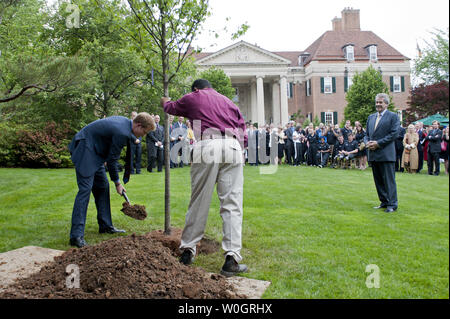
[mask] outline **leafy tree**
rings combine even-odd
[[[449,109],[449,83],[444,80],[438,83],[428,85],[422,84],[412,89],[408,102],[409,107],[405,111],[405,118],[408,123],[439,113],[448,117]]]
[[[148,40],[143,39],[141,31],[133,36],[135,41],[141,49],[142,53],[147,56],[149,52],[145,52],[146,48],[160,57],[159,64],[154,69],[160,76],[162,80],[163,96],[169,97],[169,85],[175,78],[180,69],[189,56],[189,49],[196,34],[200,26],[208,15],[209,0],[127,0],[128,3],[137,21],[147,36]],[[164,147],[165,153],[165,234],[170,234],[170,170],[169,139],[166,139]],[[169,136],[168,114],[165,114],[165,135]],[[156,46],[150,46],[146,45],[151,41]]]
[[[85,61],[76,57],[70,58],[62,56],[56,56],[54,52],[43,39],[48,18],[48,13],[44,8],[44,2],[40,0],[28,0],[18,1],[8,0],[0,5],[0,11],[0,103],[5,103],[15,100],[20,97],[33,95],[43,92],[54,92],[79,83],[84,80]]]
[[[348,103],[344,110],[344,114],[345,120],[343,121],[350,120],[353,124],[356,120],[365,124],[369,115],[376,112],[375,103],[375,98],[378,93],[384,93],[389,94],[389,89],[386,83],[382,81],[382,75],[371,66],[369,68],[360,73],[356,73],[352,80],[353,82],[346,95],[346,99]],[[394,111],[394,105],[391,98],[391,102],[387,109]]]
[[[231,99],[236,95],[235,89],[232,86],[231,80],[225,73],[222,69],[221,69],[214,66],[200,73],[199,77],[208,80],[211,84],[214,89],[221,94]]]
[[[414,61],[414,69],[413,71],[416,76],[424,80],[426,84],[438,83],[444,80],[448,82],[449,80],[449,29],[445,30],[437,30],[432,32],[433,36],[432,43],[426,43],[426,47]]]

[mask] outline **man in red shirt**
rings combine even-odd
[[[224,249],[226,258],[220,273],[228,277],[248,270],[247,266],[239,263],[242,259],[240,252],[242,245],[243,191],[243,150],[247,145],[247,135],[244,119],[239,109],[231,100],[215,91],[207,80],[199,79],[192,84],[192,92],[187,94],[177,101],[172,101],[168,98],[162,97],[161,102],[165,112],[174,115],[187,117],[193,124],[194,134],[198,142],[193,148],[191,156],[191,198],[182,235],[180,248],[183,252],[179,260],[185,264],[191,264],[194,259],[197,244],[203,237],[210,205],[211,199],[215,184],[217,184],[217,192],[220,202],[220,212],[223,222],[223,231],[222,248]]]

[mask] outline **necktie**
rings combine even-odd
[[[375,124],[374,129],[376,129],[379,122],[381,118],[381,114],[379,113],[377,113],[377,118]]]
[[[124,184],[125,184],[129,181],[130,177],[131,169],[131,144],[130,139],[128,139],[126,152],[125,165],[125,169],[123,179]]]

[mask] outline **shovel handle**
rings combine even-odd
[[[130,202],[127,196],[125,190],[124,192],[123,190],[122,195],[129,204]]]

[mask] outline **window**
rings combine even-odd
[[[352,77],[348,76],[347,80],[348,88],[350,88],[352,84]]]
[[[393,92],[401,92],[401,80],[400,76],[394,76],[393,79]]]
[[[333,112],[325,112],[325,122],[324,124],[328,125],[330,124],[334,124],[333,117]]]
[[[310,79],[306,81],[306,96],[310,96],[311,94],[311,79]]]
[[[369,56],[371,61],[377,61],[377,46],[373,45],[369,47]]]
[[[293,83],[289,82],[288,84],[287,82],[287,94],[288,98],[292,98],[293,96]]]
[[[403,110],[398,110],[397,113],[400,123],[403,123]]]
[[[354,61],[354,47],[351,45],[349,45],[345,47],[345,56],[348,62],[349,61]]]
[[[324,93],[332,93],[332,78],[330,77],[325,77],[324,80]]]

